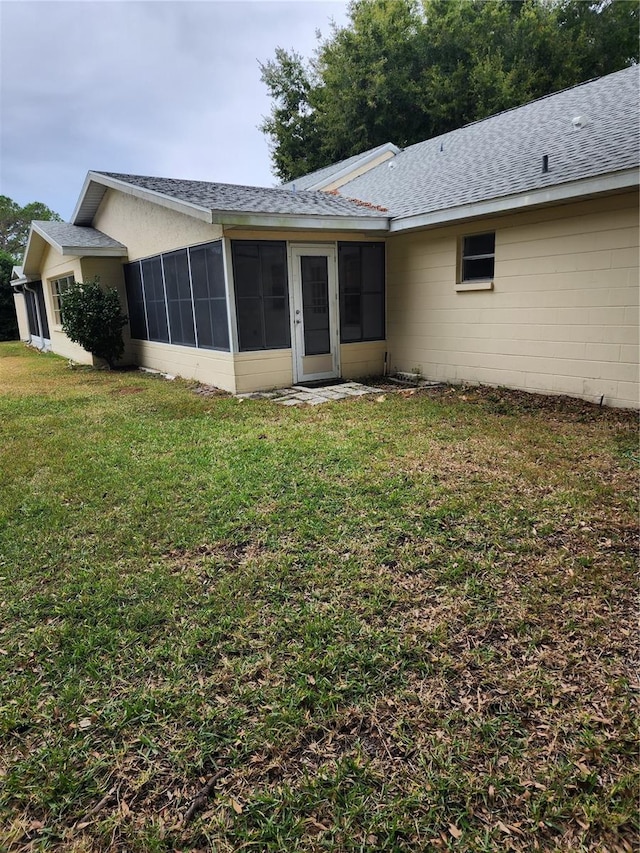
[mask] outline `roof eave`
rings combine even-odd
[[[585,197],[614,192],[639,186],[640,171],[636,168],[621,171],[560,184],[528,192],[501,197],[426,213],[394,218],[390,221],[389,232],[394,233],[431,227],[513,211],[576,200]]]
[[[126,257],[128,253],[127,247],[94,247],[65,245],[58,247],[54,245],[57,248],[61,255],[68,256],[72,255],[78,257]]]
[[[135,186],[126,182],[95,172],[89,171],[85,180],[78,202],[71,218],[71,224],[87,224],[93,221],[97,208],[88,208],[84,203],[87,195],[92,184],[96,184],[119,191],[139,199],[152,202],[208,223],[212,222],[210,208],[175,199],[157,191]]]
[[[267,214],[238,211],[212,211],[212,219],[213,223],[231,227],[252,227],[276,229],[352,231],[360,232],[365,231],[385,232],[389,230],[389,217],[383,217],[333,216],[329,215],[291,214]]]
[[[57,241],[43,229],[34,222],[31,228],[60,254],[64,256],[90,257],[94,256],[101,257],[119,257],[126,256],[128,251],[125,246],[92,246],[68,244],[62,244]]]
[[[33,222],[31,224],[22,262],[23,274],[26,276],[30,274],[31,266],[30,261],[36,250],[36,245],[39,249],[38,259],[34,261],[34,267],[38,269],[44,247],[47,242],[40,231],[36,229]]]

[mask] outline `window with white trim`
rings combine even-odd
[[[495,257],[495,232],[476,234],[463,237],[461,253],[460,282],[489,281],[494,279]]]
[[[70,275],[50,281],[54,316],[54,325],[61,326],[62,322],[61,295],[75,283],[74,275]]]

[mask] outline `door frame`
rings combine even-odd
[[[341,373],[340,344],[339,303],[337,248],[336,243],[289,243],[288,247],[292,361],[293,377],[294,383],[340,378]],[[332,367],[331,371],[304,375],[303,359],[304,355],[304,336],[301,271],[300,257],[309,255],[327,257],[329,317],[329,330],[331,347]]]

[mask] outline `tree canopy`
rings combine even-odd
[[[61,221],[61,217],[55,212],[41,202],[36,201],[28,203],[23,207],[7,196],[0,195],[0,249],[8,253],[17,259],[21,258],[25,250],[30,225],[32,220],[46,220]]]
[[[319,43],[314,56],[307,60],[293,50],[277,49],[274,58],[261,65],[262,78],[272,99],[272,110],[259,127],[270,138],[273,169],[275,176],[286,181],[389,141],[404,147],[569,86],[616,71],[638,61],[638,3],[634,0],[601,0],[593,3],[573,0],[351,0],[347,27],[332,26],[331,36]]]
[[[0,341],[12,340],[18,338],[18,328],[11,279],[12,266],[20,262],[25,249],[31,221],[35,219],[60,221],[61,217],[41,202],[32,202],[22,207],[8,196],[0,195]]]

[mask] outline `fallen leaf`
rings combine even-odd
[[[306,678],[307,682],[311,685],[315,685],[317,683],[316,682],[315,678],[311,675],[307,675]]]
[[[463,833],[462,832],[458,827],[453,824],[449,824],[448,828],[450,833],[454,838],[459,839],[461,838]]]
[[[243,806],[236,800],[232,798],[231,800],[231,804],[233,809],[237,814],[241,814],[243,810]]]
[[[511,831],[502,821],[498,821],[496,825],[499,830],[505,834],[510,835],[512,834]]]
[[[86,729],[90,727],[92,724],[91,718],[86,717],[82,719],[81,719],[78,724],[78,728],[82,729]]]

